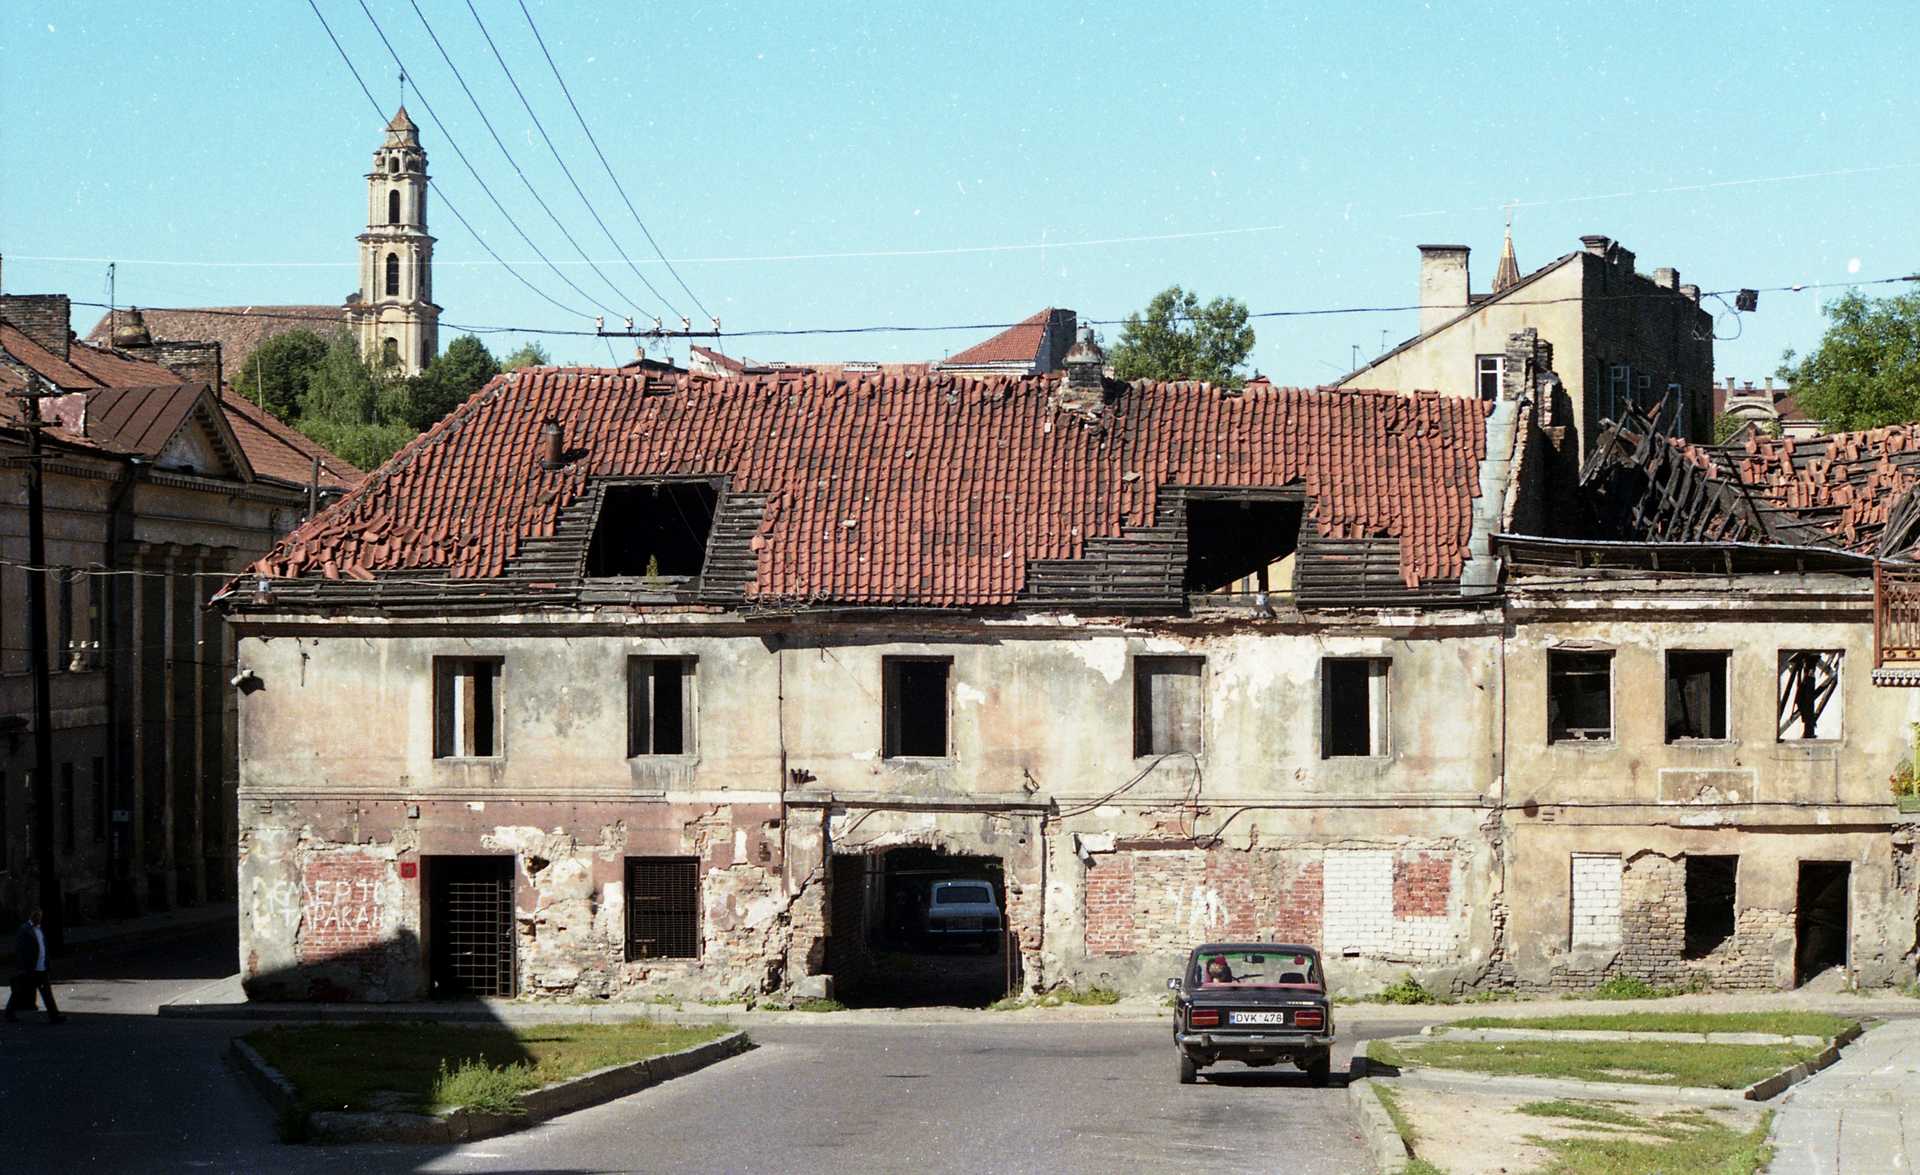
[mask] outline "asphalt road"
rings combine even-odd
[[[128,956],[55,968],[66,1025],[48,1026],[37,1013],[0,1028],[0,1142],[5,1171],[499,1171],[1160,1171],[1228,1163],[1234,1170],[1358,1171],[1367,1165],[1340,1088],[1314,1090],[1293,1070],[1221,1070],[1218,1080],[1180,1087],[1164,1025],[1006,1021],[988,1013],[962,1024],[746,1025],[759,1046],[748,1054],[654,1089],[513,1135],[456,1148],[373,1146],[338,1148],[282,1145],[265,1104],[224,1062],[228,1040],[246,1024],[156,1019],[155,1006],[231,970],[235,949],[230,932],[196,933]]]

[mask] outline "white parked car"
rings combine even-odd
[[[928,943],[961,943],[976,945],[989,953],[998,948],[1003,930],[1002,918],[992,883],[975,879],[936,880],[931,884],[922,930]]]

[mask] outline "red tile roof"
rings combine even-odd
[[[321,460],[320,487],[329,490],[347,490],[365,478],[365,472],[328,451],[272,414],[228,390],[221,395],[221,405],[240,445],[257,475],[304,485],[311,479],[313,457]]]
[[[1763,504],[1795,513],[1797,522],[1819,527],[1840,547],[1862,553],[1876,552],[1890,512],[1900,497],[1920,483],[1920,423],[1906,423],[1869,430],[1799,438],[1758,435],[1749,430],[1742,441],[1719,447],[1672,442],[1695,464],[1718,479],[1738,479]]]
[[[723,475],[733,491],[768,494],[748,598],[946,606],[1013,604],[1020,598],[1029,561],[1081,557],[1088,539],[1151,523],[1164,486],[1275,487],[1302,482],[1319,532],[1332,537],[1394,536],[1406,584],[1457,576],[1466,556],[1487,405],[1468,398],[1251,387],[1238,395],[1195,383],[1117,385],[1097,428],[1050,405],[1058,379],[750,377],[649,379],[620,371],[547,368],[501,376],[367,478],[358,489],[287,538],[257,566],[263,575],[368,577],[374,573],[441,568],[457,577],[497,577],[526,538],[553,535],[558,515],[598,477]],[[556,472],[541,468],[539,433],[549,415],[561,421],[566,447],[585,454]]]
[[[1048,307],[980,343],[949,356],[941,363],[946,366],[977,365],[995,363],[1032,363],[1037,359],[1053,309]]]

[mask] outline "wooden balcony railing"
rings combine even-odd
[[[1913,664],[1920,668],[1920,567],[1876,562],[1874,584],[1875,668],[1895,664]]]

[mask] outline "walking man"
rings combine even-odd
[[[49,1023],[62,1023],[66,1018],[58,1011],[49,979],[46,939],[42,928],[43,912],[36,906],[22,925],[16,937],[15,947],[18,972],[14,979],[12,991],[3,1016],[7,1022],[15,1021],[22,1004],[27,1011],[33,1010],[37,992],[39,1000],[44,1003]]]

